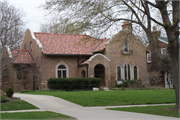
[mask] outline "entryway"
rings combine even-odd
[[[94,76],[97,78],[101,78],[102,82],[101,86],[106,86],[105,75],[105,69],[104,65],[100,64],[97,64],[94,68]]]

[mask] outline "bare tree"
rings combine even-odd
[[[67,19],[63,20],[65,19],[60,18],[56,18],[56,16],[53,18],[52,18],[45,23],[46,24],[41,24],[40,27],[40,32],[45,33],[56,33],[71,34],[80,34],[81,32],[81,35],[84,31],[83,29],[79,28],[79,25],[77,24],[72,23],[72,22]]]
[[[20,48],[20,47],[22,43],[24,32],[24,28],[25,24],[22,19],[24,17],[24,13],[19,9],[16,8],[8,3],[7,1],[3,0],[4,1],[0,1],[0,61],[2,57],[3,48],[4,50],[5,45],[7,45],[12,49],[16,49]],[[0,75],[2,71],[0,69]],[[0,67],[1,69],[1,65]]]
[[[138,25],[139,29],[143,31],[146,35],[149,41],[149,42],[157,56],[162,62],[168,63],[173,77],[176,97],[176,103],[175,108],[179,109],[179,61],[178,63],[179,49],[178,39],[179,33],[179,29],[178,25],[179,21],[179,1],[163,0],[156,0],[152,1],[148,0],[110,0],[112,1],[104,0],[70,0],[72,1],[66,0],[51,0],[46,2],[44,6],[45,9],[51,12],[55,10],[60,13],[58,14],[65,19],[70,19],[75,23],[79,24],[81,28],[89,30],[94,34],[91,35],[101,35],[109,30],[114,26],[120,26],[121,21],[127,20]],[[168,50],[169,56],[162,56],[159,50],[153,39],[153,36],[151,32],[152,25],[157,25],[162,27],[165,31],[169,42],[168,46]],[[158,13],[161,17],[156,17]]]

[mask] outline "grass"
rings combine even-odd
[[[49,95],[61,98],[80,105],[85,106],[107,106],[126,105],[147,104],[151,104],[170,103],[175,103],[175,91],[173,90],[134,90],[130,91],[90,91],[66,92],[54,91],[52,92],[48,91],[44,91],[26,92],[29,94],[48,95]]]
[[[179,117],[179,111],[175,111],[174,106],[175,105],[164,105],[162,106],[152,106],[138,107],[134,107],[118,108],[108,108],[106,109],[110,110],[125,111],[130,112],[143,113],[148,114],[159,115],[164,116],[175,117]]]
[[[56,113],[48,111],[42,111],[38,112],[24,112],[8,113],[1,113],[1,119],[59,119],[63,120],[61,119],[66,120],[76,120],[76,119],[69,116],[64,115],[59,113]]]
[[[38,108],[27,102],[22,100],[17,100],[11,99],[11,102],[1,103],[1,111],[5,111],[16,110],[23,110],[34,109],[38,109]]]

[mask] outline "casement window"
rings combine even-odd
[[[128,42],[124,42],[124,51],[125,53],[129,51],[129,46]]]
[[[121,66],[119,64],[116,68],[116,71],[117,81],[121,81],[122,78],[121,73]]]
[[[69,76],[69,70],[68,65],[63,62],[62,62],[58,64],[57,64],[55,69],[56,73],[55,71],[56,78],[68,78]]]
[[[151,52],[150,52],[148,53],[147,54],[147,63],[151,63]]]
[[[32,52],[32,42],[30,42],[30,52]]]
[[[133,67],[134,73],[134,79],[138,80],[137,79],[139,78],[138,73],[138,67],[136,65]]]
[[[162,48],[161,50],[161,54],[164,55],[166,55],[166,48]]]
[[[66,73],[67,75],[67,71],[65,66],[63,65],[59,65],[57,70],[58,78],[66,78],[67,77]]]
[[[130,64],[128,63],[127,62],[124,66],[124,76],[125,80],[131,80],[131,75],[130,68]]]

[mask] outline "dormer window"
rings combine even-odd
[[[164,55],[166,55],[166,48],[162,48],[161,50],[161,54]]]
[[[128,42],[124,42],[124,51],[126,54],[129,50],[129,46]]]

